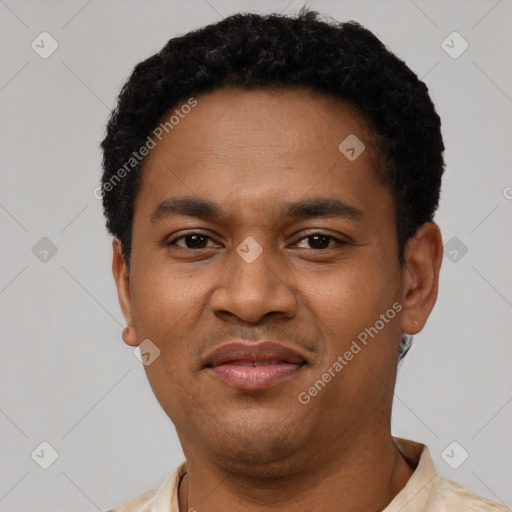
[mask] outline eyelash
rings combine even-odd
[[[333,236],[323,232],[319,231],[317,232],[310,233],[296,241],[295,244],[307,239],[316,236],[322,236],[331,240],[335,242],[341,246],[350,244]],[[171,246],[177,241],[184,238],[196,235],[212,240],[214,240],[207,235],[200,232],[191,232],[184,235],[180,235],[180,236],[169,241],[164,245]],[[205,248],[196,249],[178,246],[180,249],[193,251],[197,251],[208,248]],[[323,251],[332,248],[333,246],[322,249],[318,249],[310,248],[309,250],[317,252]]]

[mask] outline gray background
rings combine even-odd
[[[2,64],[0,69],[1,155],[0,221],[2,238],[0,289],[1,326],[0,419],[0,511],[96,511],[113,506],[159,484],[183,456],[172,425],[155,400],[139,361],[121,339],[123,322],[111,273],[111,241],[105,231],[100,202],[92,195],[100,176],[100,143],[110,109],[121,86],[137,62],[160,49],[169,38],[239,10],[296,12],[305,2],[203,0],[179,1],[26,1],[0,0],[0,28]],[[511,371],[512,241],[510,234],[512,183],[510,164],[512,73],[510,64],[512,1],[402,1],[310,1],[309,6],[340,20],[356,19],[373,31],[426,82],[443,122],[447,165],[440,208],[437,217],[453,260],[444,257],[438,302],[426,328],[415,338],[415,344],[399,374],[393,418],[393,434],[427,443],[440,472],[490,498],[512,506],[512,390]],[[42,469],[30,455],[45,440],[60,454],[48,469]],[[458,58],[451,58],[440,44],[455,30],[470,44]],[[46,30],[60,46],[45,60],[30,45]],[[460,444],[450,453],[452,466],[466,449],[470,457],[455,470],[440,455],[453,440]],[[40,252],[49,247],[47,237],[57,248],[56,254]],[[459,51],[461,40],[447,43]],[[40,462],[50,453],[39,451]]]

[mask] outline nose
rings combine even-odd
[[[282,279],[283,273],[276,268],[272,268],[270,249],[265,249],[254,261],[246,260],[235,251],[228,255],[230,259],[227,270],[220,278],[218,285],[211,298],[211,306],[214,313],[218,316],[234,316],[245,322],[256,323],[268,314],[279,314],[286,318],[291,318],[296,315],[297,303],[295,295]]]

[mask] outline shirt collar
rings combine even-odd
[[[179,512],[178,489],[181,479],[186,472],[186,461],[183,461],[180,465],[175,468],[154,495],[152,506],[149,512]]]
[[[437,472],[430,454],[429,450],[426,445],[394,436],[394,440],[398,448],[404,457],[413,468],[415,468],[412,475],[404,487],[382,512],[404,512],[423,511],[428,501]]]

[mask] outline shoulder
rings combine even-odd
[[[175,512],[179,510],[178,499],[178,491],[179,483],[182,477],[186,473],[187,467],[185,460],[173,470],[159,487],[150,490],[114,508],[110,509],[104,512],[150,512],[153,510],[157,510],[161,512]]]
[[[438,474],[434,480],[433,492],[431,493],[429,502],[426,508],[427,511],[438,512],[458,511],[471,512],[511,512],[508,508],[485,498],[463,485],[448,479]]]

